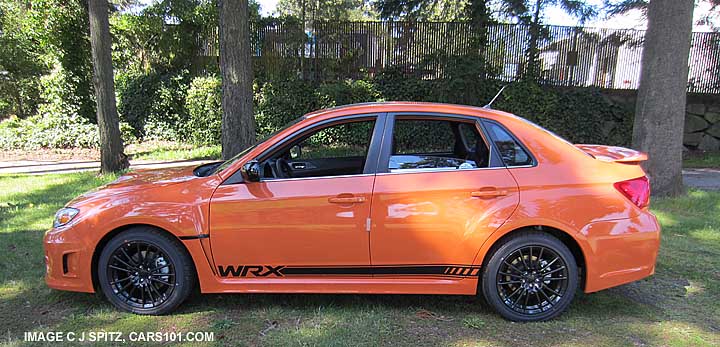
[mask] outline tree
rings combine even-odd
[[[222,107],[223,111],[221,132],[222,136],[222,157],[228,159],[255,143],[255,123],[253,111],[253,72],[252,67],[248,0],[220,0],[218,4],[219,8],[219,15],[220,66],[222,83]]]
[[[470,37],[470,52],[459,59],[465,61],[454,61],[456,57],[446,56],[437,63],[445,62],[455,66],[459,65],[467,67],[466,71],[475,76],[485,76],[489,71],[484,53],[487,46],[487,27],[494,22],[488,6],[490,0],[463,0],[459,1],[451,0],[377,0],[375,5],[383,19],[401,19],[409,21],[419,20],[430,21],[449,21],[466,20],[470,22],[474,29],[474,33]],[[444,56],[446,52],[438,52],[440,56]]]
[[[381,18],[392,19],[430,21],[448,21],[469,19],[473,18],[470,8],[482,7],[487,13],[487,0],[462,0],[460,1],[452,0],[379,0],[374,4],[380,12]]]
[[[22,118],[29,116],[35,113],[40,96],[39,83],[39,77],[48,72],[48,68],[41,58],[42,51],[27,33],[23,29],[23,21],[27,17],[24,5],[13,2],[0,2],[0,120],[8,115],[16,115]]]
[[[123,151],[123,143],[119,127],[119,118],[116,106],[112,60],[111,55],[111,41],[108,16],[108,0],[89,0],[88,4],[91,50],[94,74],[93,79],[97,103],[97,117],[100,137],[101,163],[101,173],[117,172],[129,168],[129,162]]]
[[[304,24],[315,21],[353,21],[372,20],[378,18],[367,0],[279,0],[277,4],[277,13],[281,16],[291,16],[300,19]]]
[[[683,192],[682,173],[682,147],[687,85],[688,81],[688,60],[690,48],[694,0],[652,0],[648,5],[647,13],[648,23],[643,50],[641,74],[637,100],[633,132],[633,146],[637,149],[649,153],[649,159],[644,166],[652,180],[653,193],[659,195],[676,195]]]
[[[536,79],[540,77],[540,72],[539,46],[540,40],[548,35],[543,29],[542,24],[543,12],[550,6],[558,6],[569,14],[583,21],[596,15],[597,13],[595,7],[587,4],[585,0],[501,0],[502,11],[501,12],[507,16],[515,18],[521,23],[529,26],[529,36],[525,67],[519,71],[522,76],[532,79]]]

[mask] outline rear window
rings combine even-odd
[[[533,164],[533,160],[530,155],[510,133],[498,124],[493,122],[486,122],[485,124],[492,140],[497,148],[500,155],[505,165],[509,167],[514,166],[525,166]]]

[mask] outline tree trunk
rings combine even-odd
[[[688,61],[690,46],[694,0],[651,0],[648,6],[648,28],[645,35],[640,82],[636,106],[633,135],[633,145],[636,149],[649,153],[649,160],[642,165],[652,180],[653,194],[674,196],[683,193],[682,172],[682,145],[688,77]]]
[[[491,20],[491,17],[488,8],[487,2],[484,0],[473,0],[466,7],[467,14],[471,21],[473,28],[477,35],[471,42],[473,52],[478,54],[483,71],[483,75],[481,76],[483,79],[487,76],[489,66],[486,61],[485,53],[488,43],[488,39],[487,30]]]
[[[89,0],[88,5],[91,47],[94,75],[93,82],[96,95],[97,109],[96,111],[99,129],[101,152],[101,173],[117,172],[129,168],[129,163],[127,157],[124,153],[124,147],[119,127],[119,117],[117,112],[114,85],[113,68],[111,54],[111,39],[109,30],[108,11],[108,0]]]
[[[542,6],[544,5],[541,0],[538,0],[535,5],[535,10],[529,28],[529,45],[526,58],[527,60],[525,68],[523,72],[523,77],[538,81],[540,74],[540,67],[538,46],[539,46],[541,26],[540,22],[541,18],[540,17]]]
[[[222,83],[222,106],[223,110],[222,127],[222,157],[228,159],[255,143],[255,122],[253,112],[252,88],[253,78],[249,29],[249,21],[248,0],[219,0],[219,17],[220,64]]]

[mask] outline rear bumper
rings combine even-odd
[[[49,230],[44,237],[44,251],[46,268],[45,279],[47,285],[51,288],[61,290],[94,293],[91,271],[92,247],[88,247],[81,239],[72,236],[78,234],[72,230],[56,231],[58,230]]]
[[[660,242],[660,227],[654,215],[644,210],[639,216],[627,219],[595,222],[587,225],[581,232],[587,240],[590,254],[586,254],[586,281],[585,292],[593,292],[620,285],[639,280],[654,274],[657,255],[659,250]]]

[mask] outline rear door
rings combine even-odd
[[[476,276],[479,270],[471,265],[484,240],[508,219],[518,204],[519,196],[516,183],[497,155],[491,149],[476,118],[449,115],[389,114],[387,121],[372,199],[370,246],[373,266],[386,268],[385,274],[396,275]]]

